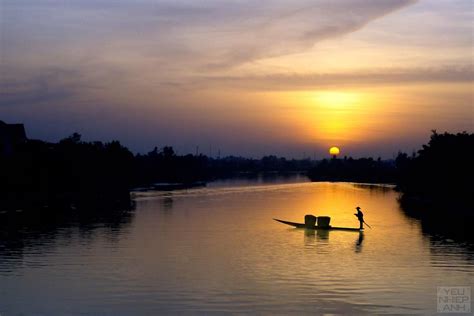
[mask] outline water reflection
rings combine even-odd
[[[144,193],[137,194],[136,211],[119,215],[113,212],[110,218],[80,220],[76,217],[44,221],[49,228],[21,225],[13,229],[2,228],[2,234],[0,256],[0,314],[71,314],[71,310],[86,314],[126,314],[143,315],[189,313],[274,314],[432,314],[436,313],[435,299],[437,286],[448,284],[465,285],[474,283],[474,268],[471,260],[473,252],[468,246],[457,247],[458,241],[439,240],[422,229],[423,222],[402,212],[397,201],[398,193],[392,190],[370,189],[348,183],[294,183],[282,184],[204,188],[176,192]],[[331,225],[345,227],[358,226],[353,210],[358,204],[363,208],[365,217],[372,227],[363,233],[338,231],[311,231],[292,229],[271,220],[278,217],[299,223],[309,213],[331,216]]]
[[[439,206],[428,205],[415,200],[399,198],[400,208],[404,215],[415,220],[420,223],[421,231],[429,247],[432,257],[432,263],[435,265],[445,266],[441,258],[445,256],[461,257],[471,264],[474,263],[474,230],[472,230],[472,225],[474,218],[468,213],[459,213],[454,210],[449,210]]]
[[[2,216],[0,224],[0,273],[11,272],[14,266],[22,266],[25,262],[24,258],[25,254],[46,254],[51,252],[60,244],[65,247],[79,243],[92,243],[98,237],[103,238],[110,244],[117,243],[123,236],[122,230],[132,223],[134,202],[128,201],[126,205],[122,205],[117,209],[97,209],[53,210],[31,210],[31,213],[9,214]],[[34,260],[30,266],[35,266]]]
[[[305,240],[305,244],[309,244],[309,243],[313,244],[316,242],[327,242],[329,239],[329,231],[327,230],[323,230],[303,229],[293,229],[296,231],[304,231]]]
[[[163,206],[163,210],[166,211],[171,211],[173,207],[173,202],[174,202],[172,197],[171,196],[167,196],[162,199]]]
[[[463,213],[457,212],[457,205],[453,205],[451,209],[445,207],[425,204],[413,199],[407,199],[402,197],[398,199],[401,209],[406,216],[418,220],[421,224],[422,231],[427,234],[434,235],[443,235],[454,240],[474,242],[474,230],[472,230],[472,225],[474,218],[471,211]],[[466,208],[469,206],[463,206]]]
[[[329,240],[329,236],[330,232],[327,230],[317,230],[316,233],[317,239],[320,241],[327,241]]]
[[[362,246],[364,239],[364,234],[363,232],[359,232],[359,235],[356,241],[355,246],[355,252],[358,253],[362,251]]]
[[[232,178],[219,180],[214,181],[207,184],[207,187],[211,188],[244,186],[249,185],[253,186],[258,185],[271,185],[280,184],[297,183],[310,182],[309,178],[307,177],[305,173],[290,172],[285,174],[279,173],[273,173],[245,173],[236,175]]]
[[[326,244],[329,243],[331,233],[340,234],[340,233],[345,234],[349,234],[356,237],[354,245],[354,249],[356,253],[360,253],[362,251],[362,247],[364,239],[364,232],[358,232],[355,234],[352,232],[332,232],[328,230],[299,229],[295,228],[290,230],[297,232],[304,232],[304,246],[311,248],[316,248],[322,244]]]
[[[393,190],[395,187],[395,185],[387,184],[379,184],[361,183],[353,183],[353,186],[357,188],[367,189],[371,191],[381,192],[385,192],[385,193],[393,191]]]

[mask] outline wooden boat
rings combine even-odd
[[[292,226],[297,228],[301,228],[319,230],[330,230],[349,231],[355,231],[360,232],[358,231],[363,231],[363,229],[355,228],[342,227],[326,226],[318,226],[306,227],[306,225],[302,223],[297,223],[276,219],[274,219],[275,221]]]

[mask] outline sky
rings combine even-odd
[[[473,65],[473,2],[469,0],[270,0],[263,1],[233,0],[0,0],[0,119],[8,123],[24,123],[29,138],[57,141],[75,132],[81,133],[84,140],[119,140],[132,151],[145,153],[156,147],[171,145],[181,154],[198,152],[210,155],[238,155],[256,158],[271,154],[291,158],[327,158],[329,146],[339,146],[342,155],[357,157],[367,156],[391,158],[399,151],[412,152],[428,141],[432,130],[454,132],[473,131],[474,114]]]

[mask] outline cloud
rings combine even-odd
[[[248,6],[245,10],[241,8],[239,14],[224,12],[229,17],[219,19],[215,22],[205,26],[201,25],[197,27],[208,32],[200,33],[190,31],[189,42],[195,50],[195,57],[201,57],[205,70],[216,70],[236,66],[259,59],[284,55],[303,51],[310,48],[321,40],[338,37],[357,31],[374,20],[415,2],[410,0],[370,1],[362,0],[354,1],[294,1],[290,4],[286,1],[269,1],[257,6]],[[208,20],[216,20],[210,15]]]
[[[222,87],[251,90],[299,90],[347,86],[354,86],[395,85],[419,83],[469,83],[474,80],[474,76],[471,65],[465,66],[457,66],[433,68],[386,69],[377,69],[370,71],[356,71],[341,73],[322,73],[300,74],[271,74],[259,76],[213,76],[197,78],[193,84],[197,87],[202,87],[210,85],[213,87]]]
[[[110,95],[112,90],[126,87],[133,94],[132,87],[152,87],[165,93],[179,88],[184,89],[184,84],[197,77],[202,82],[202,75],[222,75],[240,65],[253,62],[259,59],[303,51],[324,39],[341,36],[359,29],[371,21],[415,2],[411,0],[389,0],[385,1],[363,0],[297,0],[293,1],[273,0],[261,2],[245,0],[222,1],[152,0],[73,0],[65,2],[60,0],[23,0],[2,2],[2,17],[0,24],[2,31],[1,54],[1,106],[58,102],[93,92],[94,97],[100,97],[99,89]],[[224,78],[225,81],[239,81],[238,78]],[[250,78],[256,82],[263,82],[258,78]]]
[[[122,61],[118,56],[139,57],[148,58],[160,66],[183,63],[184,71],[219,70],[264,58],[297,52],[311,47],[319,41],[348,34],[364,27],[367,23],[415,2],[411,0],[337,0],[297,0],[293,1],[273,0],[261,2],[245,0],[223,1],[172,1],[168,0],[108,1],[74,0],[66,2],[55,0],[25,0],[21,1],[7,1],[4,6],[2,27],[4,31],[4,54],[15,60],[17,53],[24,54],[32,51],[66,55],[70,58],[98,57],[104,59]]]
[[[73,0],[66,2],[58,0],[23,0],[19,1],[6,1],[3,5],[2,22],[2,77],[0,83],[2,89],[0,105],[51,103],[87,95],[94,88],[94,95],[99,96],[98,90],[106,91],[126,87],[133,93],[132,88],[154,86],[156,91],[184,89],[184,84],[196,78],[201,82],[219,81],[237,83],[249,79],[261,87],[268,84],[276,86],[290,80],[298,83],[309,82],[309,78],[279,78],[275,75],[270,75],[266,78],[254,78],[221,77],[231,68],[264,58],[298,52],[309,48],[319,41],[356,31],[371,21],[410,4],[412,0],[339,0],[297,0],[293,1],[273,0],[262,2],[243,0],[226,1],[146,0],[127,1],[123,0]],[[204,78],[211,75],[218,75],[213,78]]]
[[[57,68],[43,69],[33,74],[29,73],[19,73],[17,69],[13,70],[6,67],[0,67],[2,74],[0,81],[0,107],[12,107],[26,105],[33,105],[49,103],[49,104],[71,99],[80,93],[81,88],[78,84],[80,80],[80,72],[76,70]]]

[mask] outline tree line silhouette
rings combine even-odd
[[[3,208],[12,209],[53,208],[91,206],[103,207],[107,205],[125,203],[129,202],[129,189],[133,176],[134,155],[117,141],[113,141],[109,143],[95,142],[82,142],[80,134],[76,133],[56,143],[52,143],[36,140],[29,140],[17,145],[13,153],[0,155],[1,170],[0,199]]]
[[[440,134],[433,130],[429,143],[425,145],[412,157],[400,152],[396,160],[397,171],[397,188],[402,192],[401,203],[409,209],[411,205],[420,206],[430,206],[430,209],[449,211],[456,213],[460,212],[474,214],[474,186],[472,185],[474,156],[474,134],[465,132],[456,134],[444,133]]]
[[[240,173],[275,172],[283,173],[309,170],[313,163],[310,159],[290,160],[273,156],[267,156],[260,159],[254,159],[231,156],[220,159],[212,158],[202,155],[177,155],[172,147],[166,146],[160,149],[156,148],[146,154],[135,155],[118,141],[105,143],[97,141],[87,142],[81,140],[81,135],[76,133],[54,144],[38,140],[25,140],[7,151],[0,150],[0,210],[51,208],[81,208],[96,209],[130,202],[129,192],[132,188],[149,186],[158,182],[180,183],[186,186],[198,181],[206,181],[217,178],[228,177]]]
[[[345,181],[354,182],[377,183],[395,183],[397,179],[397,172],[395,162],[391,160],[387,160],[385,161],[380,158],[376,159],[370,158],[372,157],[355,159],[351,157],[345,157],[341,159],[334,158],[330,159],[324,159],[317,164],[316,166],[308,171],[308,177],[313,181]]]
[[[306,172],[312,181],[345,181],[375,183],[394,183],[402,194],[403,201],[447,201],[455,203],[472,205],[472,186],[469,181],[472,177],[472,153],[474,134],[462,133],[454,134],[433,132],[429,143],[412,156],[400,152],[395,160],[387,160],[368,158],[355,159],[350,157],[317,161],[308,159],[292,160],[271,156],[255,159],[231,156],[222,158],[213,158],[202,155],[178,155],[171,146],[156,148],[145,154],[134,154],[117,141],[107,142],[86,142],[76,133],[54,144],[38,140],[26,140],[7,152],[0,150],[0,210],[51,208],[98,208],[131,203],[129,192],[132,188],[149,186],[157,182],[166,182],[188,184],[245,173],[274,172],[279,173]]]
[[[177,155],[172,147],[166,146],[160,150],[156,147],[150,152],[144,155],[137,154],[135,159],[136,165],[136,185],[145,185],[159,181],[189,184],[198,181],[207,181],[218,178],[224,178],[243,173],[276,172],[280,173],[305,172],[315,164],[309,159],[298,160],[294,159],[289,160],[285,158],[273,156],[274,155],[266,156],[261,159],[254,159],[241,157],[231,156],[220,158],[214,158],[203,155],[193,155],[189,154],[181,156]]]

